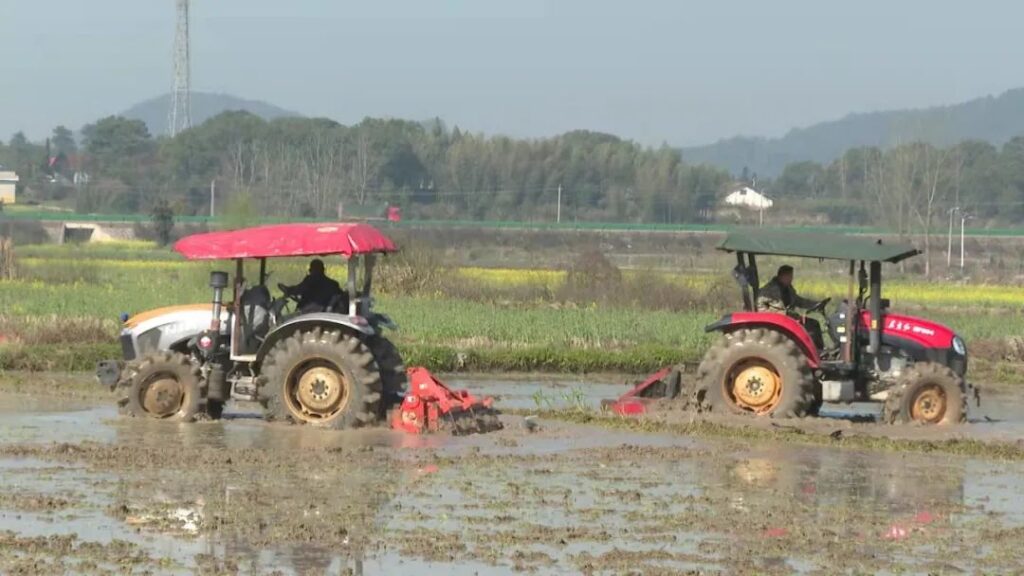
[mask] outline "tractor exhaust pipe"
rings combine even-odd
[[[229,277],[226,272],[215,271],[210,274],[210,285],[214,291],[212,306],[212,317],[209,332],[201,338],[200,345],[208,354],[216,349],[220,333],[221,315],[223,304],[223,293],[229,282]],[[207,398],[212,401],[223,402],[227,400],[230,391],[226,381],[224,369],[219,365],[213,363],[207,375],[208,384],[207,389]]]
[[[213,311],[210,329],[216,334],[219,333],[224,289],[228,286],[229,277],[227,272],[220,271],[213,271],[210,275],[210,285],[214,290],[214,294],[212,304]]]
[[[881,336],[883,323],[881,301],[882,303],[881,286],[881,262],[873,261],[870,265],[870,291],[871,295],[869,305],[870,318],[871,318],[869,329],[869,353],[876,354],[880,351]]]

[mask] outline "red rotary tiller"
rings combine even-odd
[[[478,398],[465,390],[453,390],[435,377],[426,369],[421,367],[408,368],[409,390],[401,404],[392,414],[392,428],[414,434],[418,434],[441,431],[449,431],[455,435],[462,435],[494,431],[503,428],[496,411],[493,407],[493,397]]]

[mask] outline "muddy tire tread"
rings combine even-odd
[[[376,336],[368,341],[368,345],[373,355],[379,369],[382,383],[383,400],[380,407],[382,416],[401,402],[401,398],[407,390],[408,377],[404,361],[396,346],[388,339],[382,336]]]
[[[730,408],[721,391],[724,372],[727,368],[724,364],[737,348],[747,348],[759,352],[759,356],[771,355],[783,379],[783,390],[779,405],[769,415],[774,418],[796,418],[814,415],[819,407],[816,390],[817,385],[805,354],[800,349],[793,340],[775,330],[760,328],[738,329],[725,333],[709,348],[698,368],[696,386],[690,402],[701,412],[723,411],[739,412]]]
[[[289,368],[304,360],[321,354],[339,366],[356,389],[348,391],[352,396],[349,401],[358,404],[347,407],[345,412],[316,425],[336,429],[362,426],[375,422],[381,417],[380,404],[383,385],[374,357],[367,346],[354,336],[334,330],[324,331],[318,328],[305,332],[298,332],[278,342],[265,359],[258,382],[258,400],[264,407],[264,418],[270,421],[282,421],[296,423],[307,423],[292,416],[283,397],[284,382]]]
[[[136,404],[131,401],[137,379],[154,370],[154,366],[162,366],[173,372],[189,375],[194,381],[191,405],[185,407],[177,414],[165,420],[184,422],[193,422],[203,416],[207,409],[207,384],[201,373],[200,366],[184,354],[170,351],[164,351],[146,355],[127,364],[124,370],[125,375],[116,387],[120,394],[117,401],[118,411],[120,415],[135,417],[147,417]]]
[[[901,377],[899,383],[890,389],[883,406],[882,415],[882,422],[892,425],[914,423],[904,404],[905,398],[908,392],[918,383],[936,383],[943,387],[948,395],[954,390],[959,398],[959,412],[954,418],[955,422],[942,421],[940,425],[950,423],[964,423],[967,419],[969,401],[962,378],[946,366],[932,362],[924,362],[911,365]]]

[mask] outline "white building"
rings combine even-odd
[[[14,204],[16,201],[16,188],[19,178],[15,172],[4,169],[0,166],[0,201],[4,204]]]
[[[763,194],[747,186],[744,186],[732,192],[725,197],[724,203],[730,206],[747,208],[761,211],[769,209],[773,206],[773,201]]]

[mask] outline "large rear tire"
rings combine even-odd
[[[697,402],[702,409],[735,414],[778,417],[801,417],[817,413],[816,392],[817,384],[810,369],[806,356],[792,340],[776,330],[755,328],[738,330],[724,334],[707,352],[698,370]]]
[[[898,384],[890,390],[883,409],[883,421],[892,424],[900,423],[935,424],[940,425],[960,423],[966,421],[968,400],[963,379],[948,367],[932,362],[914,364],[905,371]]]
[[[183,422],[191,422],[204,411],[205,391],[199,368],[185,355],[173,352],[164,352],[145,356],[133,364],[128,380],[124,382],[122,388],[127,394],[118,401],[121,412],[131,416]]]
[[[379,372],[370,349],[356,337],[336,331],[323,332],[319,327],[309,331],[299,332],[277,343],[263,363],[259,394],[268,420],[278,420],[336,429],[346,429],[372,423],[379,418],[382,384]]]
[[[381,410],[383,414],[401,403],[407,390],[408,377],[403,359],[396,346],[389,339],[377,335],[368,341],[368,346],[372,352],[380,373],[382,384]]]

